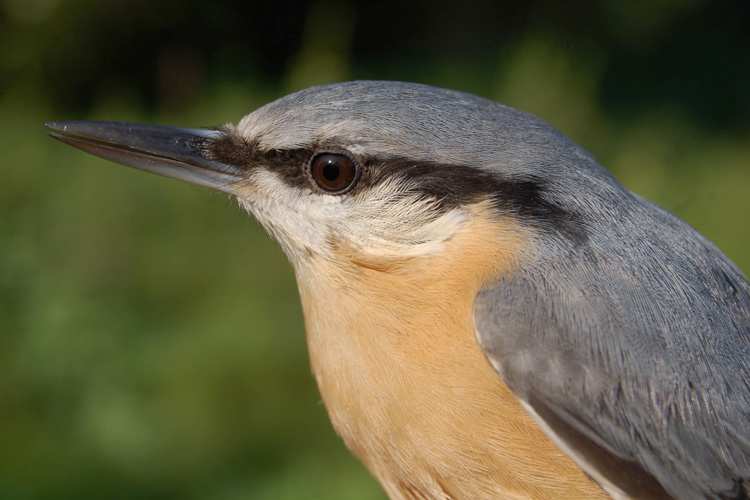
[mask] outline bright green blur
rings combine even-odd
[[[187,99],[170,101],[180,90],[160,89],[155,102],[148,102],[125,78],[102,85],[91,106],[60,104],[45,85],[34,59],[42,42],[30,34],[66,5],[81,10],[93,2],[28,1],[0,0],[0,31],[8,29],[0,56],[0,75],[20,75],[0,82],[0,500],[97,498],[218,500],[315,498],[336,500],[382,498],[380,490],[332,432],[307,364],[302,318],[291,270],[277,246],[227,196],[105,162],[47,138],[41,122],[54,118],[114,119],[201,127],[235,120],[262,103],[309,84],[364,77],[413,79],[479,93],[542,116],[595,154],[627,186],[681,216],[718,244],[746,273],[750,270],[750,125],[747,121],[716,128],[673,104],[614,114],[599,96],[607,50],[592,54],[560,43],[544,27],[505,41],[494,50],[468,60],[437,48],[427,57],[379,75],[377,62],[353,59],[348,30],[329,30],[333,19],[346,20],[354,13],[314,5],[307,15],[301,44],[278,80],[203,74]],[[70,26],[65,36],[75,36],[75,16],[60,14],[60,22]],[[674,11],[662,8],[652,33]],[[703,100],[720,99],[707,88]],[[179,73],[183,61],[178,60],[169,71]]]

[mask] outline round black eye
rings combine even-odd
[[[327,153],[323,153],[316,156],[311,160],[310,167],[310,176],[319,188],[325,191],[335,193],[343,193],[352,187],[356,183],[358,170],[355,162],[347,156],[342,154]]]

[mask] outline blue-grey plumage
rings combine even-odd
[[[439,394],[428,405],[428,417],[416,410],[398,418],[474,418],[491,411],[492,399],[473,409],[466,392],[440,392],[434,387],[402,388],[415,380],[435,381],[444,359],[415,362],[428,376],[399,371],[408,352],[398,350],[413,327],[431,331],[412,352],[435,349],[450,337],[431,337],[449,307],[428,308],[434,293],[461,287],[461,273],[486,262],[481,241],[497,247],[492,257],[505,262],[472,293],[465,310],[448,311],[473,316],[476,338],[493,368],[552,441],[614,497],[743,498],[750,496],[750,284],[718,249],[683,222],[625,189],[583,149],[537,118],[479,97],[422,85],[394,82],[350,82],[304,90],[269,104],[246,116],[238,125],[207,133],[195,132],[195,140],[185,142],[186,129],[173,129],[181,138],[179,155],[143,147],[154,128],[142,129],[135,146],[89,126],[53,124],[55,133],[75,146],[127,164],[173,176],[180,165],[190,169],[190,180],[230,192],[278,239],[296,270],[304,307],[313,367],[336,428],[394,497],[440,493],[460,498],[474,471],[487,476],[493,469],[482,459],[469,460],[480,439],[453,453],[470,461],[454,466],[438,467],[440,446],[424,452],[428,480],[409,482],[420,467],[402,463],[420,454],[403,454],[366,434],[368,424],[387,426],[396,408],[425,393]],[[315,296],[323,290],[352,304],[335,319],[315,308]],[[523,491],[521,487],[498,488],[486,484],[474,492]],[[443,289],[418,279],[423,274],[448,283]],[[439,260],[448,254],[461,257],[440,269]],[[548,490],[528,488],[526,496],[542,498]],[[450,383],[463,385],[460,362]],[[445,429],[459,431],[460,422],[446,420]],[[384,469],[390,460],[400,463],[398,473]],[[372,396],[366,385],[390,388]],[[367,453],[396,455],[379,461]],[[493,452],[504,453],[493,435]],[[410,313],[425,306],[424,318]],[[352,363],[349,372],[334,365]],[[501,479],[512,483],[513,470]]]
[[[750,286],[738,269],[713,245],[685,223],[612,182],[609,190],[593,190],[584,185],[559,187],[555,202],[568,206],[574,197],[589,239],[580,245],[560,238],[546,240],[538,253],[515,272],[483,290],[476,303],[477,334],[486,352],[512,389],[541,413],[552,414],[622,458],[637,461],[677,498],[746,498],[750,489]]]

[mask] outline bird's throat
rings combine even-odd
[[[366,464],[392,498],[606,498],[601,489],[543,434],[488,363],[474,338],[473,299],[483,284],[513,270],[529,243],[522,228],[476,210],[472,219],[437,255],[396,263],[377,263],[344,253],[338,261],[323,260],[311,263],[309,268],[298,273],[312,367],[334,427],[350,449]]]

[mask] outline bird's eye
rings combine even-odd
[[[330,153],[322,153],[312,158],[309,171],[311,177],[318,187],[323,190],[331,193],[340,194],[350,189],[356,182],[358,178],[358,169],[356,163],[346,155]]]

